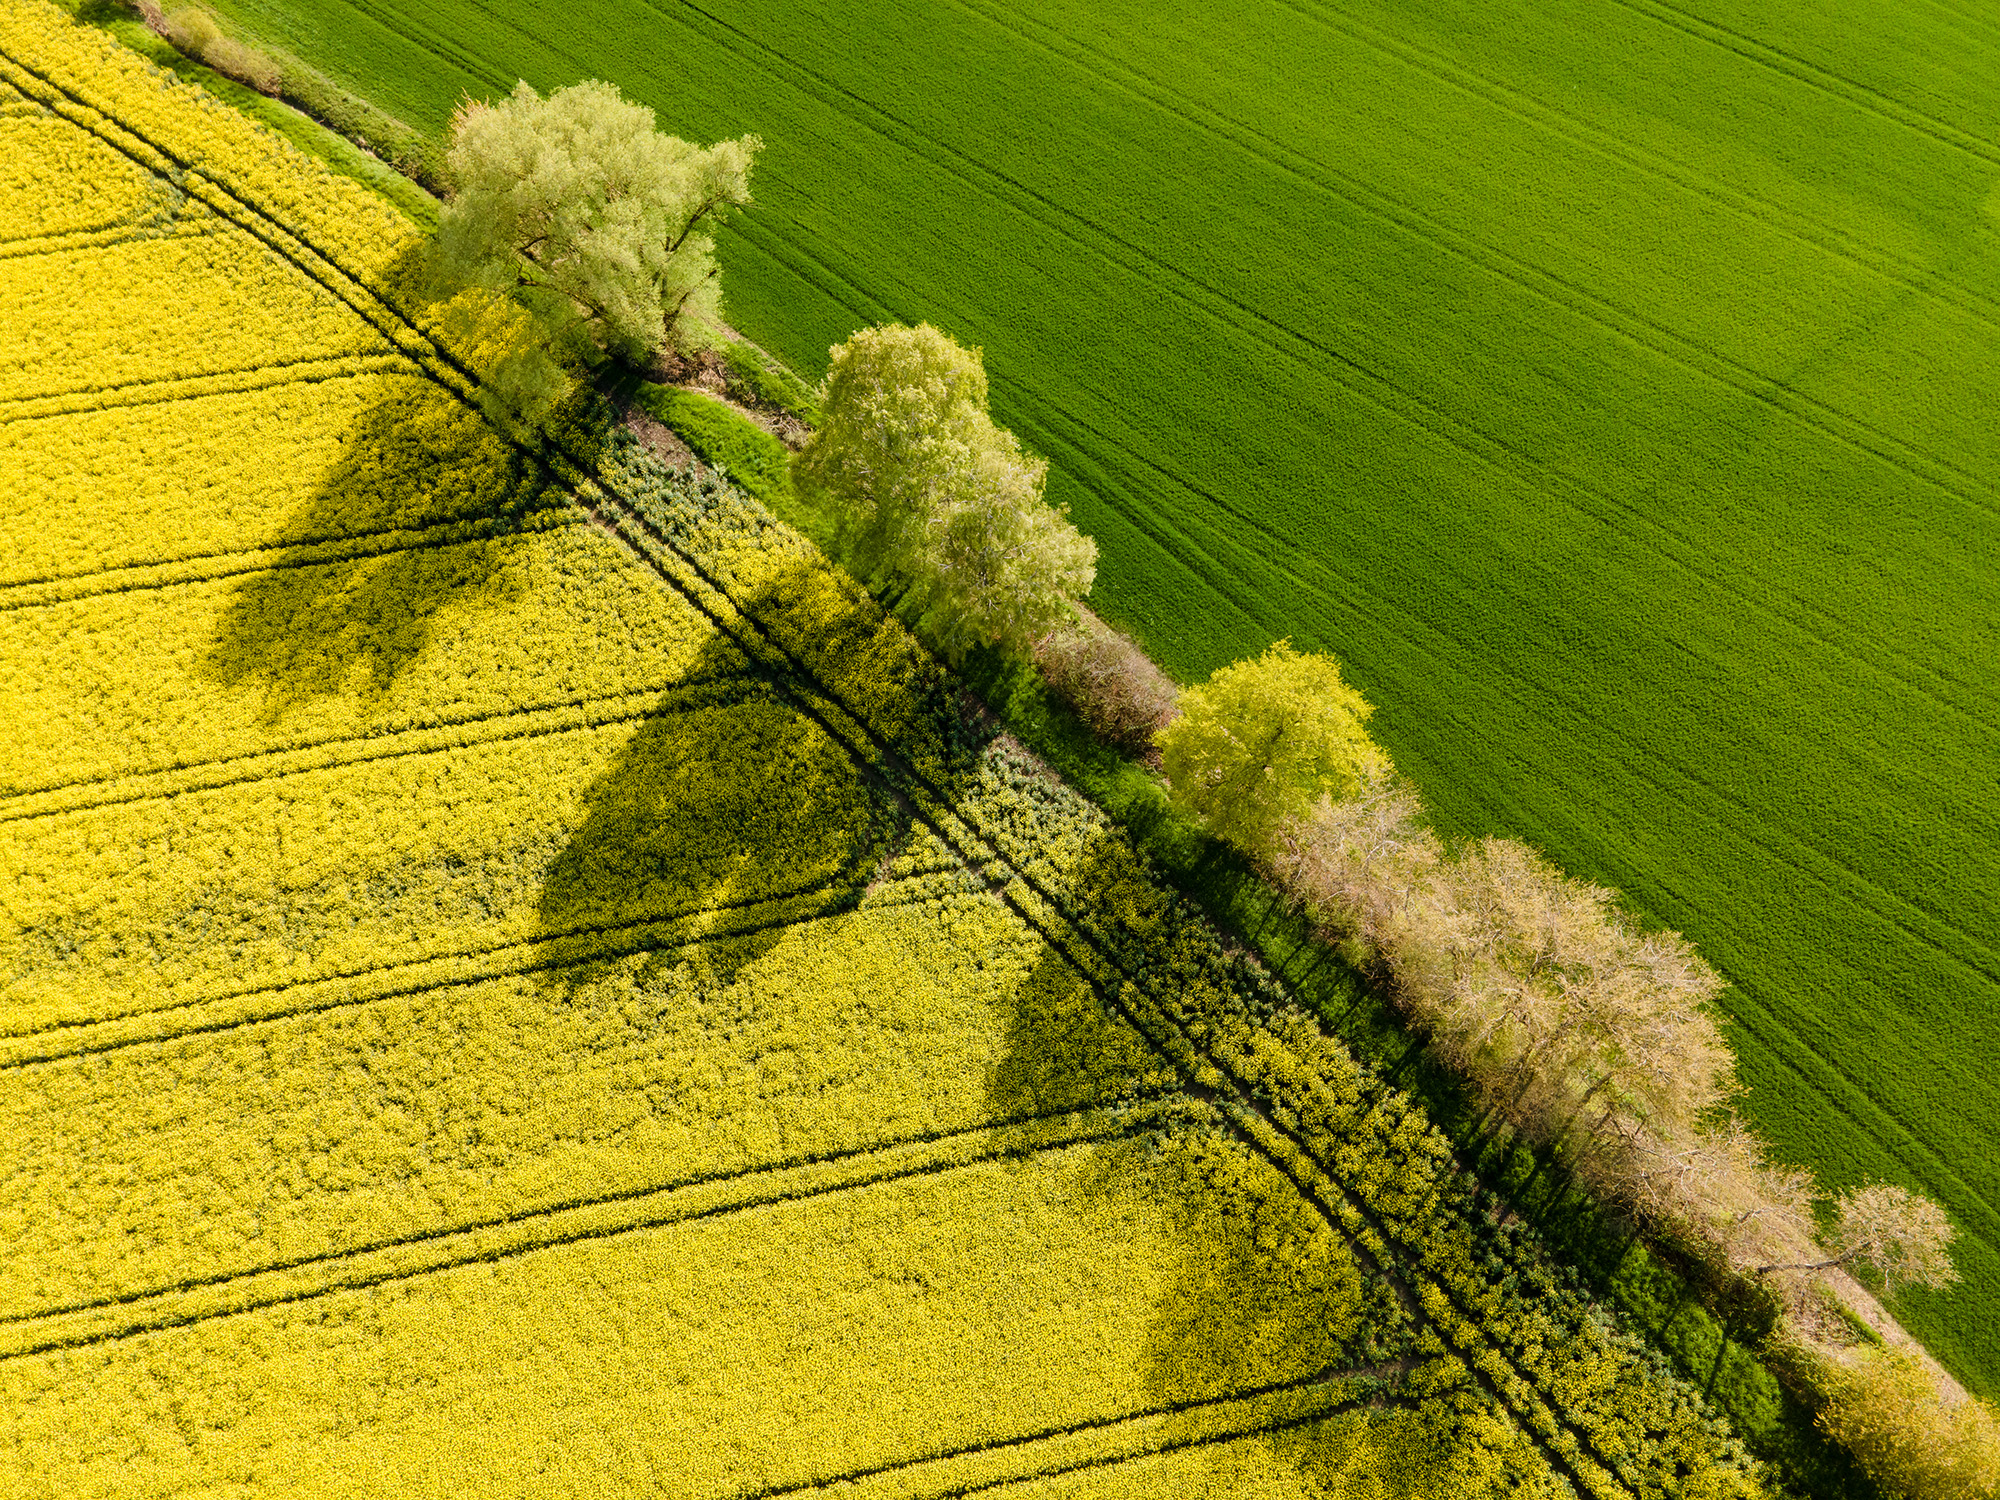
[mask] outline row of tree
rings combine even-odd
[[[1283,642],[1187,691],[1157,741],[1174,800],[1267,871],[1279,890],[1375,972],[1439,1056],[1468,1082],[1488,1117],[1556,1156],[1588,1187],[1738,1275],[1779,1291],[1786,1337],[1830,1399],[1822,1420],[1893,1493],[1927,1497],[1990,1496],[2000,1491],[2000,1423],[1985,1403],[1949,1396],[1915,1354],[1840,1357],[1836,1302],[1820,1278],[1849,1267],[1869,1266],[1888,1287],[1951,1283],[1951,1224],[1936,1203],[1893,1184],[1870,1184],[1832,1198],[1829,1229],[1820,1231],[1812,1174],[1781,1163],[1732,1108],[1734,1058],[1712,1010],[1724,981],[1678,933],[1648,930],[1606,889],[1570,877],[1519,841],[1486,837],[1451,848],[1427,824],[1419,798],[1365,731],[1370,708],[1327,657],[1298,654]]]
[[[453,116],[447,160],[455,191],[441,214],[435,261],[449,284],[507,292],[541,315],[542,339],[498,365],[490,382],[508,416],[533,418],[548,408],[566,383],[561,367],[613,358],[632,364],[713,338],[722,324],[713,232],[731,210],[748,204],[757,136],[700,147],[656,131],[653,113],[595,80],[541,96],[524,81],[498,105],[467,100]],[[845,562],[873,583],[892,590],[899,605],[949,657],[990,642],[1021,651],[1073,611],[1094,580],[1096,545],[1042,498],[1047,465],[991,420],[983,360],[930,325],[863,329],[834,350],[820,403],[823,420],[795,464],[795,483],[834,520]]]

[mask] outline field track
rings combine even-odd
[[[1692,936],[1726,973],[1752,1115],[1835,1184],[1883,1174],[1939,1195],[1961,1228],[1966,1287],[1904,1308],[1925,1340],[1981,1390],[2000,1377],[2000,1103],[1983,1062],[2000,1044],[1999,678],[2000,418],[1986,374],[2000,353],[2000,27],[1958,7],[1676,5],[1643,0],[1467,7],[1440,0],[1277,0],[1248,9],[962,0],[942,13],[892,0],[852,10],[608,0],[556,17],[515,0],[224,0],[224,8],[410,120],[440,130],[457,96],[607,76],[691,137],[762,132],[757,206],[728,247],[736,319],[808,371],[857,323],[926,316],[986,350],[1000,417],[1055,461],[1051,488],[1104,547],[1097,601],[1186,677],[1285,635],[1341,654],[1391,748],[1453,830],[1514,832]]]

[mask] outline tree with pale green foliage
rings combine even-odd
[[[1026,453],[1014,435],[994,425],[987,410],[987,383],[981,356],[928,325],[864,329],[831,350],[820,425],[794,465],[795,482],[832,515],[841,549],[857,574],[901,586],[900,605],[953,660],[973,645],[995,643],[1022,652],[1052,627],[1069,619],[1095,576],[1096,544],[1041,498],[1047,465]]]
[[[550,319],[561,341],[637,361],[666,346],[701,341],[721,316],[712,231],[730,209],[750,203],[749,171],[761,143],[754,134],[704,148],[656,131],[652,109],[623,100],[616,86],[593,79],[542,97],[524,81],[500,104],[466,101],[453,116],[446,161],[455,190],[439,216],[438,257],[444,273],[460,283],[511,289]]]
[[[1386,757],[1364,731],[1372,707],[1344,681],[1332,656],[1300,653],[1281,640],[1259,657],[1221,668],[1205,683],[1182,692],[1180,716],[1157,739],[1174,802],[1200,817],[1217,836],[1254,858],[1268,859],[1285,822],[1305,815],[1323,797],[1339,802],[1357,791],[1364,777],[1386,766]]]

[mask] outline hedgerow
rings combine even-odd
[[[1300,647],[1334,649],[1381,711],[1381,738],[1454,831],[1512,831],[1691,939],[1727,975],[1751,1102],[1773,1101],[1757,1121],[1789,1158],[1932,1191],[1961,1225],[1962,1291],[1901,1306],[1912,1327],[1976,1385],[2000,1391],[2000,1099],[1979,1061],[1996,1048],[1990,838],[2000,819],[1987,733],[2000,712],[1990,657],[1991,508],[2000,455],[1986,437],[1996,304],[1984,250],[1964,252],[1993,187],[1995,52],[1951,7],[1850,6],[1634,4],[1558,19],[1526,0],[1477,14],[1425,5],[1245,7],[979,3],[891,48],[872,45],[909,7],[871,0],[830,23],[824,5],[793,0],[727,13],[600,0],[556,15],[540,0],[436,0],[399,8],[399,33],[346,24],[350,0],[226,1],[242,17],[288,15],[287,41],[435,133],[460,93],[599,71],[705,139],[755,125],[772,143],[768,171],[728,264],[735,321],[806,374],[858,323],[924,314],[987,349],[1000,419],[1053,461],[1050,487],[1103,546],[1097,601],[1189,681],[1289,630]]]
[[[1443,1139],[1404,1097],[1375,1085],[1347,1053],[1252,972],[1230,966],[1205,922],[1166,892],[1129,847],[1074,795],[1003,754],[969,760],[947,683],[934,679],[928,727],[899,707],[885,713],[876,684],[885,678],[925,685],[927,659],[906,634],[871,629],[883,616],[856,584],[800,581],[811,570],[749,503],[675,481],[635,444],[614,442],[606,474],[721,578],[758,636],[792,654],[812,682],[886,754],[885,770],[908,766],[912,789],[943,817],[960,821],[1020,877],[1026,909],[1086,933],[1089,945],[1064,951],[1173,1055],[1192,1082],[1241,1088],[1273,1110],[1311,1164],[1350,1196],[1342,1227],[1379,1245],[1384,1264],[1404,1264],[1429,1317],[1528,1427],[1540,1431],[1594,1493],[1668,1493],[1662,1474],[1702,1473],[1725,1492],[1754,1489],[1753,1464],[1725,1426],[1643,1341],[1620,1331],[1575,1286],[1491,1224]],[[868,636],[873,657],[824,645]]]

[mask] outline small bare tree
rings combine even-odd
[[[1836,1224],[1823,1249],[1833,1252],[1823,1258],[1797,1263],[1760,1265],[1759,1272],[1813,1272],[1862,1264],[1875,1268],[1891,1291],[1906,1283],[1941,1289],[1958,1279],[1948,1250],[1956,1234],[1943,1210],[1932,1200],[1891,1184],[1872,1184],[1835,1198]]]

